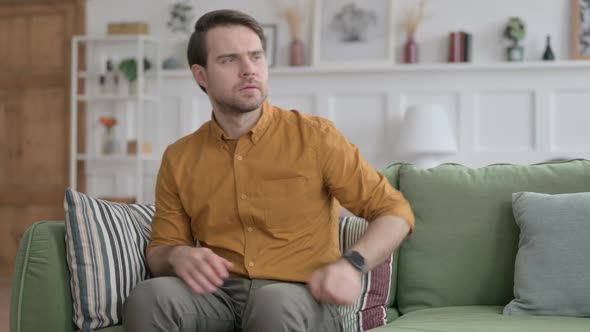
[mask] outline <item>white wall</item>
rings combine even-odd
[[[473,50],[474,62],[492,62],[504,60],[504,48],[506,41],[502,36],[503,29],[510,16],[520,16],[527,24],[528,36],[525,42],[527,60],[540,59],[544,48],[546,34],[552,35],[552,45],[558,59],[567,59],[570,55],[570,0],[429,0],[427,6],[432,18],[424,23],[418,32],[421,63],[445,62],[447,52],[447,41],[449,32],[462,29],[474,34]],[[107,22],[140,20],[149,22],[152,34],[165,37],[171,44],[171,51],[182,54],[186,46],[184,40],[176,41],[166,27],[170,7],[174,0],[88,0],[87,11],[87,33],[92,34],[105,34]],[[191,0],[194,10],[194,21],[203,14],[213,9],[232,8],[247,12],[263,23],[275,23],[279,25],[277,62],[278,66],[287,64],[289,33],[287,23],[278,13],[276,3],[281,0],[251,0],[245,1],[231,0],[201,1]],[[394,0],[395,15],[398,23],[404,8],[417,5],[418,0]],[[305,33],[306,43],[309,52],[311,33],[312,0],[289,0],[293,1],[307,1],[309,10]],[[398,46],[397,56],[399,61],[400,48],[404,41],[404,36],[401,26],[396,24],[395,42]]]
[[[429,0],[429,11],[434,17],[423,25],[418,34],[422,63],[445,63],[449,31],[463,29],[474,34],[474,65],[379,66],[349,66],[338,69],[322,68],[274,68],[270,75],[270,100],[279,106],[325,117],[333,121],[376,168],[404,159],[393,148],[402,118],[409,105],[434,102],[443,105],[450,115],[458,143],[458,153],[444,159],[476,167],[498,162],[528,164],[561,157],[590,158],[590,136],[586,128],[590,118],[590,84],[590,63],[575,62],[503,64],[505,44],[501,33],[509,16],[519,15],[528,23],[527,60],[538,60],[543,52],[545,34],[552,34],[552,45],[558,60],[568,60],[570,46],[570,0]],[[210,118],[210,105],[206,96],[197,87],[187,69],[165,73],[163,88],[163,109],[160,115],[147,115],[146,132],[156,135],[147,139],[155,143],[155,160],[169,142],[193,131]],[[186,41],[167,32],[168,9],[173,0],[88,0],[88,34],[105,34],[107,22],[141,20],[149,21],[152,33],[168,43],[163,51],[183,55]],[[270,0],[236,1],[193,1],[195,18],[210,10],[221,8],[234,8],[252,13],[261,23],[279,23],[278,66],[287,64],[288,26],[278,15]],[[134,185],[133,174],[125,175],[123,166],[97,163],[88,167],[90,194],[132,196]],[[147,161],[144,191],[145,201],[151,201],[159,160]],[[417,4],[418,0],[396,0],[397,14],[408,4]],[[396,44],[401,47],[403,34],[398,30]],[[306,35],[309,41],[311,33],[309,28]]]

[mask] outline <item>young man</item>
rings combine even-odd
[[[414,217],[405,198],[364,160],[357,149],[327,120],[272,106],[267,100],[268,69],[264,54],[265,41],[261,27],[252,17],[237,11],[221,10],[208,13],[199,19],[189,42],[188,58],[195,81],[208,94],[213,110],[212,119],[194,133],[179,140],[165,150],[156,186],[156,213],[152,226],[152,238],[147,251],[147,260],[152,275],[158,277],[139,284],[132,292],[125,304],[123,321],[126,331],[253,331],[341,331],[336,305],[353,303],[359,295],[361,274],[383,262],[408,234],[414,223]],[[349,252],[341,255],[338,244],[338,201],[351,212],[370,221],[368,230]]]

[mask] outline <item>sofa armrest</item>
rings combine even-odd
[[[69,281],[70,275],[66,259],[65,240],[65,222],[39,222],[32,225],[26,232],[21,240],[16,262],[10,311],[10,332],[57,331],[71,332],[76,330],[72,320],[73,314],[72,300]]]

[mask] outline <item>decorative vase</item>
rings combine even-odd
[[[521,46],[517,44],[514,45],[507,48],[507,57],[508,61],[516,62],[517,61],[523,61],[524,59],[524,47]]]
[[[546,37],[546,46],[542,59],[545,61],[551,61],[555,60],[555,56],[553,51],[551,47],[551,38],[548,34]]]
[[[128,81],[128,92],[129,96],[136,96],[138,93],[138,80]]]
[[[290,60],[289,65],[292,66],[300,66],[304,65],[305,60],[304,53],[304,46],[303,42],[299,39],[295,38],[297,39],[293,39],[290,45]]]
[[[418,62],[418,46],[415,40],[412,36],[408,36],[408,38],[405,44],[404,49],[404,63],[409,64],[419,63]]]
[[[116,139],[115,132],[113,127],[107,127],[106,126],[104,135],[102,137],[101,151],[103,155],[108,155],[115,154],[117,151],[117,144]]]

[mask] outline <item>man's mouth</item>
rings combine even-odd
[[[242,91],[253,91],[258,89],[259,88],[255,85],[248,85],[243,87],[239,90]]]

